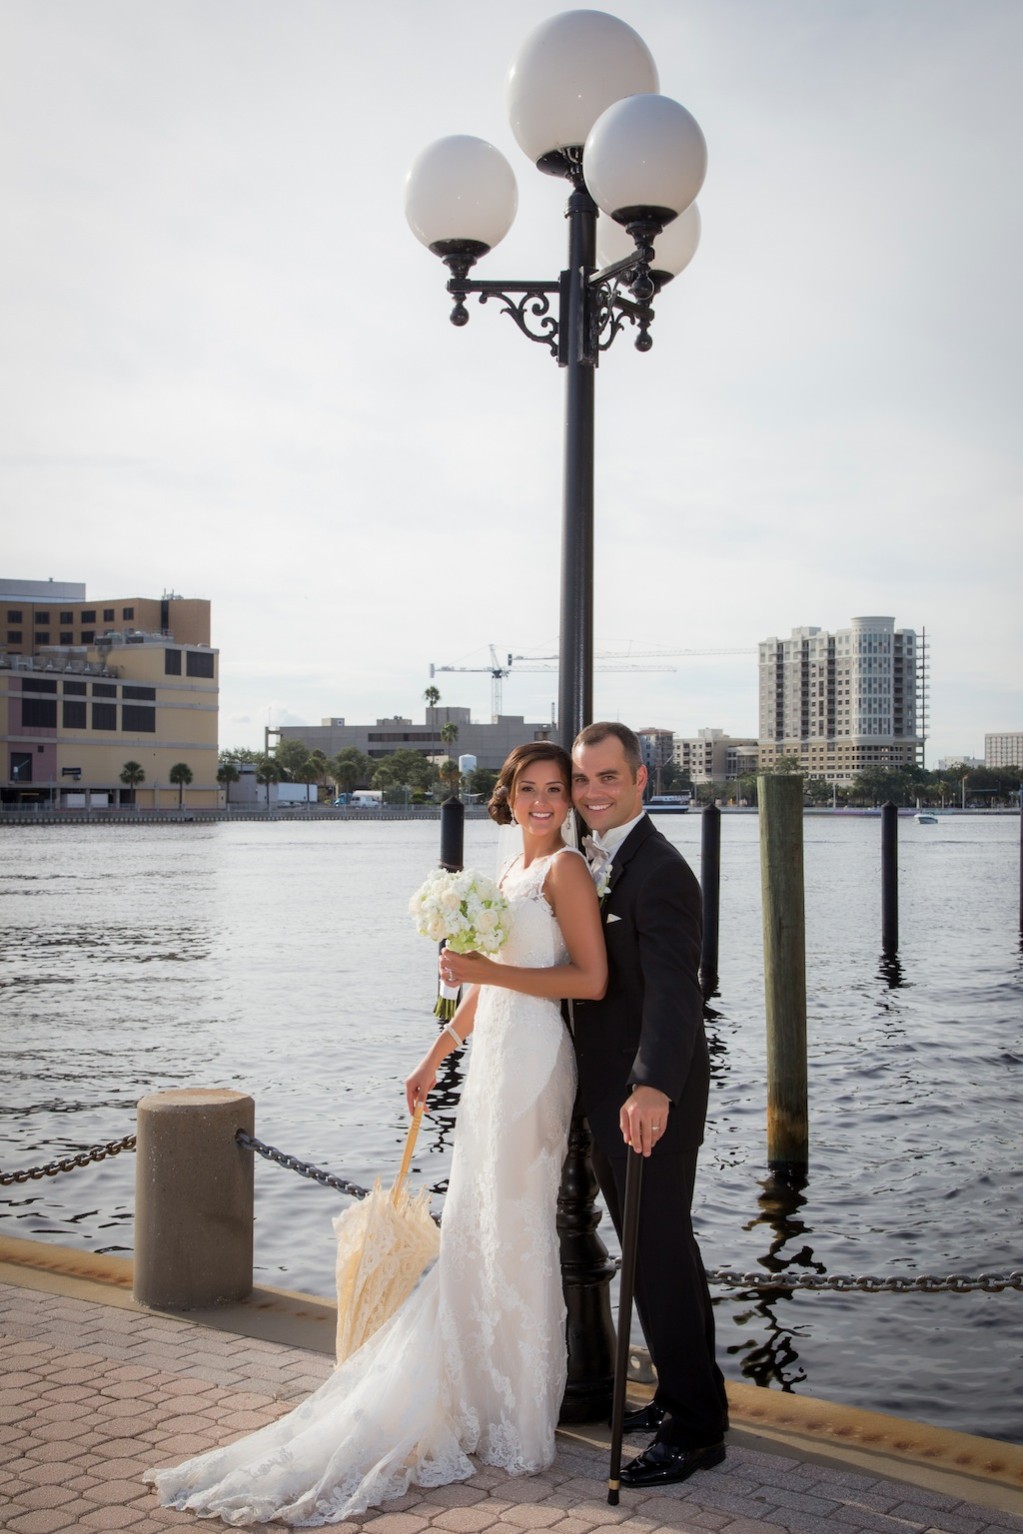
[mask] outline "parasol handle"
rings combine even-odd
[[[407,1134],[403,1155],[400,1168],[391,1191],[392,1204],[397,1204],[410,1167],[416,1141],[425,1107],[425,1102],[420,1102],[412,1116]]]

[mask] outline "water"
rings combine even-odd
[[[431,1037],[434,955],[404,913],[409,893],[438,858],[438,822],[267,823],[6,829],[0,838],[1,1165],[24,1168],[133,1132],[136,1099],[148,1092],[181,1085],[230,1086],[254,1096],[258,1137],[364,1185],[396,1166],[405,1126],[400,1083]],[[695,1212],[708,1267],[898,1274],[1004,1271],[1021,1267],[1020,1088],[1023,1063],[1023,977],[1018,932],[1018,820],[950,816],[935,827],[900,821],[901,953],[894,971],[880,960],[880,823],[875,819],[808,817],[805,823],[812,1166],[802,1192],[773,1188],[765,1170],[764,1028],[757,819],[748,815],[723,818],[720,988],[709,1024],[714,1066],[710,1119]],[[1018,1442],[1023,1441],[1023,1295],[776,1294],[758,1298],[716,1288],[720,1357],[728,1376]],[[131,1253],[134,1159],[129,1153],[82,1171],[0,1192],[0,1232],[116,1254]],[[331,1295],[336,1194],[262,1161],[257,1164],[256,1281]],[[416,1177],[443,1191],[460,1076],[451,1064],[417,1150]],[[466,823],[466,863],[492,872],[496,831],[487,821]],[[658,820],[699,870],[700,820],[694,816]]]

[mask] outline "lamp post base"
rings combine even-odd
[[[612,1402],[615,1339],[611,1320],[610,1285],[616,1268],[597,1232],[600,1216],[594,1201],[598,1190],[589,1155],[591,1137],[587,1122],[577,1106],[573,1116],[558,1202],[558,1229],[560,1238],[562,1275],[567,1312],[568,1376],[559,1418],[564,1424],[608,1420]]]

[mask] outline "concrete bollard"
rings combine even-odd
[[[149,1094],[138,1103],[137,1126],[135,1235],[133,1296],[139,1304],[156,1309],[185,1310],[202,1308],[246,1298],[252,1291],[254,1197],[253,1154],[236,1144],[236,1130],[254,1131],[254,1099],[233,1090],[192,1088]]]
[[[803,779],[799,775],[762,775],[758,777],[767,1044],[767,1150],[769,1166],[780,1175],[801,1175],[808,1162],[808,1115],[803,846]]]

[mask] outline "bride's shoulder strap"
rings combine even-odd
[[[581,859],[588,873],[588,863],[583,853],[576,848],[566,843],[544,859],[540,860],[543,866],[543,880],[546,881],[547,876],[563,853],[570,853]]]
[[[497,872],[496,882],[499,890],[504,891],[504,884],[506,879],[515,872],[521,858],[521,853],[516,853],[500,862]]]
[[[568,844],[566,844],[556,852],[555,857],[564,852],[569,852],[582,859],[583,863],[588,863],[585,855],[581,850]]]

